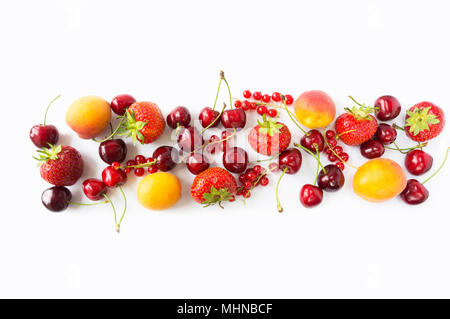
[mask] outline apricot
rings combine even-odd
[[[325,127],[331,123],[334,119],[336,114],[336,110],[334,102],[328,94],[319,90],[314,90],[310,91],[307,91],[301,94],[296,100],[294,104],[294,112],[296,117],[301,124],[309,128],[313,129]]]
[[[85,96],[74,101],[69,107],[66,113],[66,122],[71,128],[74,131],[78,134],[80,138],[87,139],[93,138],[100,134],[109,124],[111,117],[111,111],[110,104],[105,100],[96,96]]]
[[[378,158],[370,160],[358,168],[353,178],[353,190],[357,195],[366,200],[373,202],[380,202],[385,201],[397,196],[403,191],[407,184],[406,176],[401,166],[392,160],[384,158]]]
[[[147,176],[139,182],[137,190],[137,197],[140,204],[149,209],[156,210],[161,210],[166,209],[174,205],[181,197],[181,187],[179,179],[173,174],[166,172],[158,172]]]

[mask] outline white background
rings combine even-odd
[[[176,105],[187,105],[195,116],[202,107],[213,104],[220,69],[225,71],[235,97],[246,88],[270,93],[276,90],[296,96],[308,89],[323,89],[332,96],[340,114],[349,103],[349,93],[369,105],[382,94],[396,95],[405,108],[426,99],[441,106],[450,117],[449,72],[449,7],[446,1],[76,1],[2,1],[0,8],[1,49],[0,72],[3,119],[2,124],[0,254],[0,297],[329,297],[450,297],[450,218],[448,204],[450,170],[448,166],[428,184],[430,199],[418,207],[408,206],[398,199],[380,204],[367,203],[351,191],[352,168],[346,167],[346,186],[338,193],[326,194],[322,205],[310,211],[300,205],[298,195],[300,186],[313,180],[314,162],[305,155],[300,174],[285,177],[280,190],[285,213],[276,213],[273,177],[269,187],[257,189],[245,207],[240,201],[227,206],[224,212],[218,208],[203,209],[190,199],[189,190],[193,178],[182,164],[174,172],[182,180],[183,198],[173,209],[156,213],[142,208],[135,199],[136,179],[132,176],[125,188],[129,199],[129,208],[119,236],[114,231],[110,207],[71,208],[60,214],[49,213],[40,203],[40,193],[48,187],[31,158],[35,150],[27,135],[32,125],[41,123],[46,103],[58,94],[63,94],[49,112],[48,121],[60,129],[62,143],[73,145],[81,151],[87,165],[83,178],[98,177],[105,164],[98,158],[96,142],[78,139],[64,122],[65,110],[72,101],[81,96],[95,94],[110,100],[115,94],[130,93],[138,99],[157,102],[166,115]],[[434,171],[442,160],[450,136],[448,128],[427,147],[435,160]],[[130,157],[138,152],[148,156],[160,145],[159,141],[130,151]],[[364,162],[357,149],[346,148],[356,166]],[[71,188],[75,200],[86,201],[80,194],[80,182]],[[385,155],[402,163],[404,156],[388,150]],[[298,141],[300,134],[285,117],[281,119],[292,128],[294,141]],[[398,142],[403,146],[414,144],[401,135]],[[167,143],[169,133],[167,129],[161,142]],[[119,207],[120,197],[116,193],[113,197]],[[250,117],[248,125],[254,124],[256,118]],[[403,112],[396,122],[403,123]]]

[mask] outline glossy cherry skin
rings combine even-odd
[[[316,154],[317,150],[316,151],[317,148],[319,152],[322,152],[325,144],[323,136],[318,130],[310,130],[301,138],[300,143],[301,145],[309,150],[313,153]]]
[[[178,106],[173,110],[169,113],[166,119],[167,123],[171,128],[176,129],[178,126],[187,127],[190,125],[191,120],[191,116],[189,111],[186,107],[182,106]]]
[[[164,172],[168,171],[172,169],[178,164],[179,158],[178,152],[174,147],[168,146],[161,146],[154,151],[152,157],[155,161],[156,159],[156,164],[159,170]]]
[[[397,117],[399,114],[401,110],[401,106],[398,100],[394,97],[389,95],[385,95],[380,97],[376,100],[374,105],[375,109],[375,114],[378,119],[382,121],[388,121],[393,119]]]
[[[59,212],[64,210],[69,206],[69,202],[72,198],[72,194],[68,188],[61,186],[54,186],[44,191],[41,196],[41,200],[44,206],[49,210],[55,212]]]
[[[286,170],[286,174],[294,174],[298,172],[301,167],[302,161],[302,156],[301,152],[297,149],[289,148],[282,152],[278,158],[278,165],[280,170]]]
[[[105,184],[100,180],[92,178],[93,179],[88,179],[83,182],[83,191],[87,198],[91,199],[89,200],[97,201],[104,198],[103,194],[104,195],[107,191],[107,188]]]
[[[405,160],[405,166],[409,173],[416,175],[421,175],[425,173],[431,169],[433,162],[433,157],[429,154],[421,150],[416,149],[407,153]]]
[[[385,150],[385,149],[382,143],[377,140],[369,140],[360,145],[360,149],[361,155],[369,159],[377,158],[382,156],[384,154]]]
[[[220,114],[221,113],[209,107],[204,107],[201,111],[199,115],[199,120],[203,128],[207,128],[210,124],[214,122],[210,127],[216,127],[220,124],[220,119],[215,120]]]
[[[427,200],[429,196],[429,193],[425,186],[415,179],[410,179],[407,181],[407,185],[400,195],[400,196],[404,202],[411,205],[415,205],[420,204]]]
[[[113,139],[102,142],[99,147],[99,155],[102,160],[110,165],[114,162],[118,162],[120,163],[124,161],[127,153],[127,147],[124,141],[120,139]]]
[[[49,147],[49,144],[56,145],[59,138],[59,133],[57,129],[54,125],[44,125],[40,124],[32,127],[29,134],[31,140],[37,148]]]
[[[241,128],[245,127],[246,121],[246,115],[245,111],[240,108],[235,109],[227,110],[222,113],[221,120],[222,125],[226,128]]]
[[[186,165],[188,169],[192,174],[197,175],[205,170],[209,168],[210,164],[208,160],[203,154],[199,153],[193,153],[188,157]]]
[[[130,95],[126,94],[121,94],[123,95],[118,95],[114,97],[110,104],[113,111],[115,113],[119,115],[124,115],[127,108],[136,102],[135,98]]]
[[[120,169],[116,169],[111,166],[107,166],[102,172],[102,180],[104,184],[108,187],[113,187],[125,184],[127,180],[127,176],[123,170],[119,168]]]
[[[195,127],[191,126],[189,127],[180,129],[177,139],[177,143],[180,148],[183,152],[191,152],[197,149],[201,148],[201,145],[202,147],[204,141],[202,136]]]
[[[330,192],[336,192],[344,186],[345,181],[345,177],[343,173],[340,168],[333,164],[329,164],[324,167],[325,171],[320,169],[317,180],[319,187],[325,191]]]
[[[321,202],[323,198],[323,193],[322,189],[316,186],[310,184],[306,184],[301,188],[300,195],[300,202],[301,202],[303,206],[308,208],[316,206],[321,203]]]
[[[384,123],[380,123],[375,134],[376,139],[385,145],[391,144],[395,141],[397,136],[397,132],[395,128],[390,125]]]
[[[222,158],[223,166],[229,171],[233,173],[239,174],[245,171],[247,167],[248,163],[248,156],[247,152],[243,149],[239,147],[230,147],[232,148],[227,148],[223,154]]]

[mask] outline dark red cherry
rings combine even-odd
[[[124,115],[127,108],[136,102],[135,98],[130,95],[126,94],[121,94],[123,95],[118,95],[112,99],[111,104],[111,108],[113,112],[119,115]]]
[[[304,135],[303,136],[300,141],[301,145],[309,150],[313,153],[316,154],[317,150],[316,151],[317,148],[319,152],[322,152],[325,144],[323,136],[319,131],[314,129],[309,131]]]
[[[240,108],[235,109],[227,110],[222,113],[221,120],[222,125],[226,128],[241,128],[245,127],[246,121],[246,115],[245,111]]]
[[[227,148],[223,154],[222,159],[223,164],[225,168],[229,171],[233,173],[239,174],[245,171],[247,167],[248,161],[248,156],[247,152],[243,149],[239,147],[230,147],[232,148]]]
[[[177,165],[179,160],[179,156],[178,151],[174,147],[168,146],[161,146],[154,151],[152,157],[155,161],[156,159],[156,164],[159,170],[164,172],[168,171],[172,169]]]
[[[215,120],[220,114],[221,113],[209,107],[204,107],[200,112],[199,116],[199,120],[203,128],[207,128],[210,124],[214,122],[210,127],[217,127],[220,121],[220,119]]]
[[[421,175],[430,170],[432,166],[433,162],[433,157],[429,154],[421,150],[416,149],[407,153],[405,160],[405,166],[409,173],[416,175]]]
[[[290,148],[282,152],[278,158],[278,165],[280,170],[286,170],[286,174],[294,174],[298,172],[298,171],[301,167],[302,161],[302,157],[301,153],[298,149]]]
[[[400,195],[400,196],[404,202],[411,205],[415,205],[420,204],[427,200],[428,196],[429,198],[429,193],[427,189],[426,189],[424,185],[415,179],[410,179],[407,181],[407,185]]]
[[[125,184],[127,180],[127,176],[123,170],[119,168],[120,169],[117,169],[111,166],[107,166],[102,172],[102,180],[104,184],[108,187],[113,187]]]
[[[127,147],[125,143],[122,139],[113,139],[102,142],[99,147],[99,154],[101,159],[106,163],[111,164],[114,162],[118,162],[120,163],[124,161],[127,153]]]
[[[395,141],[397,136],[397,132],[395,128],[390,125],[384,123],[380,123],[375,134],[376,139],[385,145],[391,144]]]
[[[186,107],[182,106],[178,106],[168,114],[167,119],[166,118],[168,126],[174,129],[178,127],[178,126],[187,127],[190,125],[191,120],[191,116],[189,111]]]
[[[103,194],[106,194],[107,190],[106,186],[102,181],[97,179],[92,178],[86,180],[82,183],[83,187],[83,191],[87,198],[91,199],[89,200],[97,201],[104,198]]]
[[[322,189],[316,186],[310,184],[306,184],[301,188],[300,195],[300,202],[301,202],[303,206],[308,208],[316,206],[321,203],[321,202],[323,198],[323,193]]]
[[[59,135],[57,128],[53,125],[46,125],[40,124],[32,127],[29,134],[31,140],[38,148],[49,147],[49,144],[53,145],[57,144],[58,139]]]
[[[324,167],[325,171],[320,169],[317,180],[319,187],[325,191],[329,192],[333,192],[337,191],[343,187],[345,182],[345,178],[343,173],[340,168],[333,164],[329,164]]]
[[[67,208],[72,197],[72,195],[69,189],[65,187],[61,186],[56,186],[45,190],[41,196],[41,200],[44,206],[49,210],[55,212],[59,212],[64,210]]]
[[[204,141],[202,136],[195,127],[191,126],[189,127],[180,129],[177,139],[177,143],[180,148],[183,152],[191,152],[202,147]]]
[[[186,164],[188,169],[192,174],[197,175],[202,172],[208,168],[209,168],[210,164],[208,160],[203,154],[199,153],[192,153],[188,158]]]
[[[377,158],[382,156],[384,154],[385,150],[385,149],[382,143],[376,140],[368,140],[360,145],[360,149],[361,155],[369,159]]]
[[[388,121],[393,119],[397,117],[399,114],[401,110],[401,106],[398,100],[394,97],[389,95],[385,95],[380,97],[376,100],[374,105],[375,109],[375,114],[378,119],[382,121]]]

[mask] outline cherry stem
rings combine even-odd
[[[393,126],[395,129],[399,129],[403,131],[405,131],[405,128],[397,125],[398,124],[394,123]]]
[[[411,150],[424,147],[427,146],[428,143],[427,142],[423,143],[419,143],[419,144],[412,147],[406,148],[400,148],[394,141],[393,144],[396,147],[394,148],[386,146],[385,147],[386,149],[395,150],[396,150],[403,154],[406,154]]]
[[[217,117],[215,118],[213,122],[212,122],[206,127],[202,130],[200,134],[203,135],[205,131],[211,127],[215,123],[216,123],[221,116],[226,107],[226,105],[224,102],[223,107],[221,111]]]
[[[95,140],[93,141],[97,142],[101,143],[111,139],[112,138],[113,138],[120,128],[124,120],[124,118],[122,118],[115,130],[106,138],[102,140],[98,140],[94,138],[91,140]]]
[[[365,106],[361,104],[355,100],[352,96],[348,96],[353,102],[362,107],[363,107]]]
[[[53,100],[51,100],[47,107],[45,111],[43,125],[44,127],[46,124],[46,119],[49,108],[52,104],[52,103],[58,99],[61,95],[56,96]]]
[[[94,203],[81,203],[69,201],[68,200],[69,204],[84,206],[89,206],[103,204],[108,203],[108,201],[107,200],[103,201]]]
[[[287,112],[289,116],[296,126],[305,134],[307,134],[307,133],[297,122],[293,117],[291,114],[292,113],[288,110],[285,98],[284,94],[283,96],[282,94],[281,98],[284,105],[284,108]]]
[[[114,222],[116,226],[116,232],[117,230],[117,216],[115,207],[113,203],[107,194],[103,194],[103,195],[109,203],[110,203],[114,213]],[[120,225],[119,228],[120,230]]]
[[[119,184],[118,187],[120,191],[121,192],[124,199],[124,207],[122,215],[118,223],[116,223],[116,230],[119,234],[120,232],[120,226],[123,219],[125,215],[127,207],[127,202],[125,194],[123,191],[122,187]]]
[[[220,79],[216,95],[215,100],[213,105],[212,110],[214,110],[217,102],[220,90],[221,84],[223,80],[222,76],[221,75]]]
[[[223,71],[221,71],[221,76],[223,79],[227,87],[229,95],[230,105],[231,110],[233,107],[232,101],[232,97],[231,90],[229,84],[224,75]]]
[[[252,161],[249,163],[257,163],[269,161],[272,161],[277,158],[282,154],[280,153],[277,154],[269,158],[258,160]]]
[[[439,172],[443,167],[447,160],[450,148],[449,146],[446,151],[444,159],[442,163],[438,169],[429,177],[423,182],[421,183],[424,184],[427,182],[437,174],[439,173]]]
[[[316,147],[317,164],[316,169],[316,173],[313,185],[316,186],[317,181],[319,172],[320,165],[321,166],[319,158],[320,158],[319,155],[319,149]],[[326,171],[323,168],[324,172]]]
[[[283,171],[278,180],[276,186],[276,194],[277,208],[280,213],[284,212],[280,202],[278,192],[280,182],[282,178],[285,174],[288,168],[286,167]]]
[[[326,171],[322,164],[321,164],[319,155],[318,148],[316,148],[317,152],[317,155],[316,155],[308,149],[301,145],[296,143],[294,143],[294,147],[295,146],[302,149],[307,152],[315,158],[320,166],[324,172]]]

